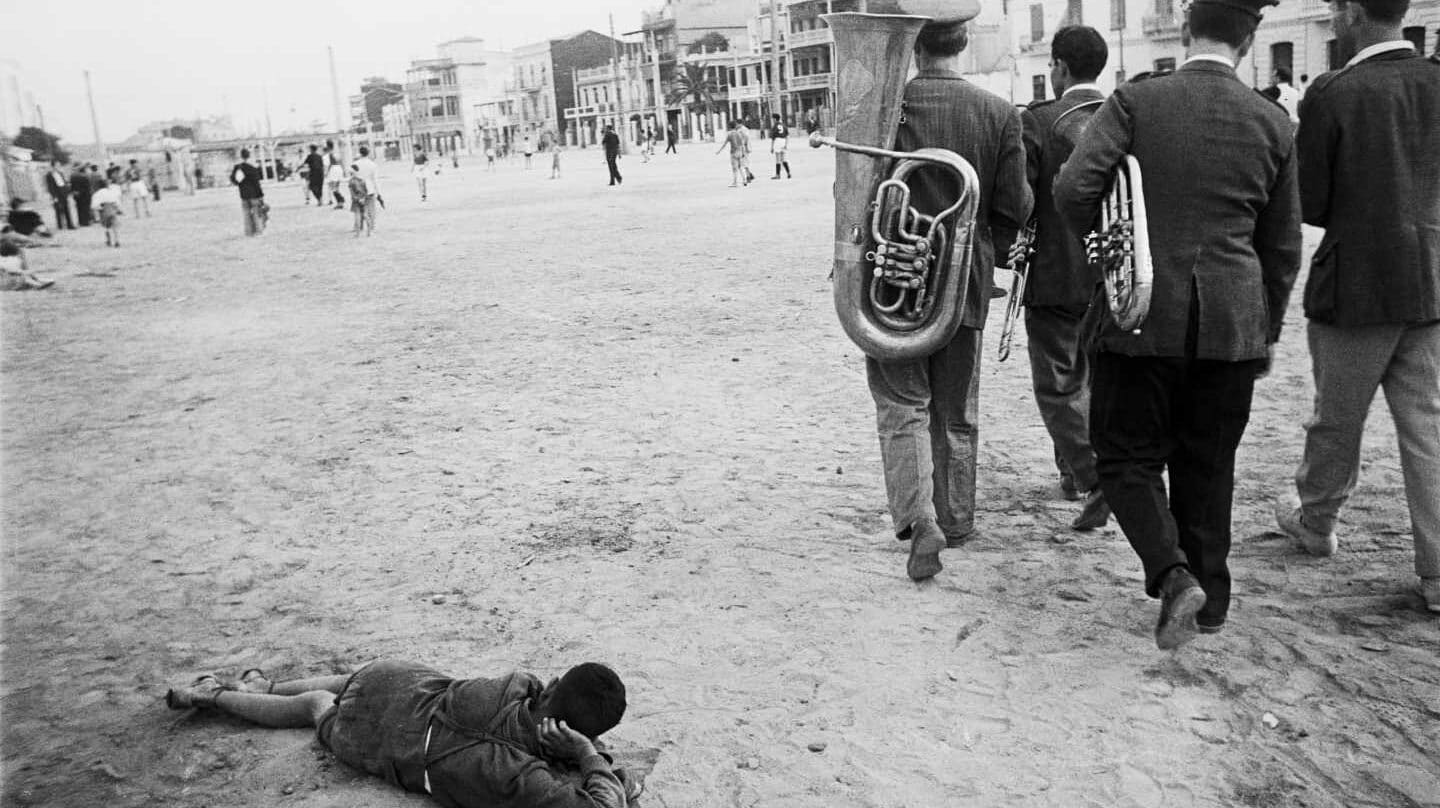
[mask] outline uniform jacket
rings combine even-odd
[[[1035,199],[1034,216],[1037,221],[1035,251],[1026,285],[1024,303],[1033,306],[1083,306],[1091,300],[1100,276],[1086,261],[1082,234],[1072,230],[1055,207],[1052,190],[1055,176],[1072,151],[1103,95],[1095,90],[1082,89],[1063,94],[1059,99],[1033,104],[1021,114],[1026,155],[1026,174]]]
[[[1019,114],[1008,102],[965,81],[957,73],[924,69],[905,86],[903,120],[896,137],[896,150],[911,151],[925,147],[950,149],[971,163],[981,184],[968,292],[963,308],[961,325],[972,328],[983,328],[988,310],[996,255],[1005,255],[1030,213],[1033,198],[1025,177],[1025,156]],[[928,171],[912,176],[912,204],[923,213],[935,213],[953,203],[959,192],[950,176]]]
[[[1302,102],[1298,140],[1301,196],[1305,222],[1327,230],[1313,258],[1304,296],[1305,313],[1311,319],[1339,326],[1440,321],[1440,65],[1408,51],[1389,51],[1316,79]]]
[[[1155,275],[1148,317],[1139,335],[1120,331],[1107,316],[1099,348],[1117,354],[1236,361],[1262,358],[1279,335],[1288,298],[1298,272],[1301,242],[1300,217],[1292,125],[1284,111],[1242,84],[1231,67],[1209,61],[1189,62],[1173,74],[1119,87],[1095,115],[1055,183],[1056,203],[1075,231],[1084,232],[1091,228],[1115,167],[1127,152],[1139,160]]]

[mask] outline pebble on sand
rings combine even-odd
[[[819,741],[808,743],[807,748],[811,751],[817,753],[823,752],[827,747],[827,743]]]

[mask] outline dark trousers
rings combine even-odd
[[[1025,323],[1033,389],[1042,420],[1051,438],[1057,470],[1077,491],[1090,491],[1098,485],[1094,456],[1089,437],[1090,381],[1090,360],[1082,344],[1082,325],[1088,305],[1076,306],[1030,306],[1026,308]]]
[[[610,179],[610,185],[614,185],[623,181],[617,166],[618,155],[607,154],[606,158]]]
[[[69,195],[67,194],[54,200],[53,204],[57,222],[56,229],[76,229],[70,213],[69,204]]]
[[[1248,421],[1258,361],[1232,362],[1178,358],[1134,357],[1102,352],[1095,359],[1091,407],[1091,440],[1096,453],[1100,485],[1106,500],[1144,567],[1146,594],[1158,598],[1160,581],[1175,566],[1188,567],[1205,590],[1209,600],[1198,616],[1202,622],[1222,622],[1228,612],[1231,584],[1227,561],[1230,545],[1235,453]],[[1170,487],[1168,498],[1163,474],[1168,471]]]
[[[92,221],[91,196],[90,192],[75,192],[76,212],[79,226],[83,227],[90,225]]]
[[[317,178],[309,178],[308,183],[309,191],[316,201],[317,205],[324,205],[324,176]]]
[[[665,153],[678,153],[675,141],[668,141]]]

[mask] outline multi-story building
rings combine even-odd
[[[621,132],[625,132],[627,125],[654,111],[653,85],[644,71],[644,46],[643,42],[619,41],[615,49],[615,58],[597,66],[573,70],[574,103],[561,112],[566,123],[566,144],[583,147],[597,143],[605,125],[613,125]]]
[[[678,126],[684,132],[693,118],[688,103],[673,92],[687,57],[707,55],[689,53],[694,45],[711,53],[697,65],[710,73],[720,93],[716,100],[723,106],[728,102],[728,91],[733,89],[729,69],[738,54],[714,55],[718,51],[742,51],[748,42],[750,21],[755,12],[756,0],[666,0],[658,10],[642,14],[642,28],[626,35],[639,37],[644,49],[640,71],[651,84],[652,97],[661,101],[657,120],[659,130]],[[722,49],[705,46],[706,42],[723,41],[728,44]]]
[[[362,82],[360,93],[349,96],[351,123],[356,132],[367,133],[377,133],[386,131],[383,108],[407,97],[402,85],[387,80],[382,77],[369,77]]]
[[[564,137],[568,121],[564,111],[576,106],[576,86],[579,70],[589,71],[612,63],[620,44],[610,37],[591,30],[587,30],[517,48],[514,52],[513,75],[506,94],[512,102],[519,137],[529,136],[538,141]]]
[[[437,48],[438,58],[413,61],[407,73],[404,90],[410,110],[409,133],[399,145],[401,153],[409,152],[411,143],[418,143],[428,151],[443,155],[457,150],[472,151],[484,142],[478,110],[487,103],[504,98],[505,84],[511,73],[511,55],[506,52],[486,49],[482,38],[467,37],[442,43]]]

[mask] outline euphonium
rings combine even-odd
[[[1024,306],[1023,300],[1028,278],[1030,264],[1036,251],[1037,219],[1032,216],[1028,221],[1025,228],[1017,237],[1008,266],[1012,274],[1012,279],[1006,313],[998,346],[998,361],[1007,361],[1010,354],[1014,331],[1021,310]]]
[[[1127,154],[1116,169],[1109,192],[1102,202],[1096,230],[1085,237],[1088,261],[1100,270],[1103,278],[1108,306],[1114,321],[1123,330],[1139,333],[1148,313],[1153,282],[1153,266],[1148,237],[1148,224],[1145,212],[1143,186],[1139,164],[1135,157]]]
[[[929,18],[904,15],[837,13],[822,16],[832,30],[838,76],[836,138],[811,135],[811,146],[830,145],[836,149],[835,209],[834,302],[845,332],[866,355],[881,360],[914,359],[934,354],[951,339],[960,323],[962,299],[967,290],[979,185],[975,171],[962,157],[949,150],[927,148],[911,152],[890,151],[900,122],[903,93],[917,35]],[[961,192],[953,204],[930,216],[911,207],[907,178],[920,169],[953,172]]]

